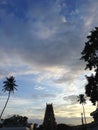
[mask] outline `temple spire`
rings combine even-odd
[[[53,105],[51,104],[47,104],[46,102],[46,107],[44,119],[43,124],[43,130],[56,130],[57,126],[55,119],[53,108]]]

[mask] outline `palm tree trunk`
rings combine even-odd
[[[8,96],[8,97],[3,109],[0,116],[0,121],[1,119],[3,114],[8,102],[10,97],[10,90]]]
[[[81,117],[82,127],[84,125],[83,114],[84,113],[81,113]]]
[[[85,123],[86,124],[87,124],[86,120],[85,111],[84,105],[82,104],[84,117]]]

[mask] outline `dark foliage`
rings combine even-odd
[[[86,102],[86,100],[84,94],[79,94],[81,95],[77,96],[79,104],[80,103],[81,104],[85,104]]]
[[[91,31],[90,35],[88,36],[87,37],[88,40],[85,44],[85,46],[82,52],[81,51],[82,58],[81,56],[81,60],[84,60],[86,63],[86,68],[84,69],[94,70],[95,73],[90,76],[86,76],[87,82],[87,83],[85,87],[85,92],[88,97],[90,97],[90,99],[94,106],[95,104],[96,106],[96,102],[98,102],[98,27],[95,27],[95,30]]]
[[[28,122],[27,121],[28,118],[24,116],[23,118],[23,116],[15,115],[11,117],[4,120],[3,126],[6,127],[18,127],[27,126]]]
[[[58,123],[57,128],[56,130],[74,130],[74,128],[75,127],[64,124],[59,124]],[[37,130],[43,130],[43,125],[40,125],[38,128],[35,123],[35,127],[32,129]]]
[[[17,86],[15,82],[16,82],[14,77],[12,76],[8,77],[7,77],[5,81],[4,80],[3,85],[4,83],[2,91],[7,92],[5,91],[9,92],[13,92],[14,94],[14,90],[17,90],[15,86]]]
[[[36,130],[43,130],[43,125],[41,125],[38,127],[37,128]]]
[[[73,130],[73,127],[70,126],[65,124],[58,124],[57,126],[57,130]]]

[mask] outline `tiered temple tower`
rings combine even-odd
[[[57,126],[54,115],[53,107],[52,104],[46,104],[46,109],[43,123],[43,130],[56,130]]]

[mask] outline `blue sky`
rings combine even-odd
[[[2,90],[2,84],[6,77],[11,75],[15,76],[16,82],[18,86],[18,91],[15,92],[14,95],[12,94],[7,108],[4,113],[3,118],[9,117],[14,114],[18,114],[29,117],[29,121],[38,123],[42,123],[44,115],[46,103],[53,103],[57,123],[77,124],[81,124],[80,114],[82,110],[81,106],[77,102],[76,96],[84,92],[84,87],[86,83],[85,76],[90,72],[84,70],[85,66],[84,62],[79,60],[81,56],[81,52],[85,44],[86,37],[93,28],[98,25],[98,0],[60,0],[0,0],[0,62],[0,90]],[[89,101],[86,106],[86,114],[88,122],[92,120],[89,115],[95,108]],[[0,105],[1,103],[0,112],[2,109],[7,97],[7,93],[0,92]]]

